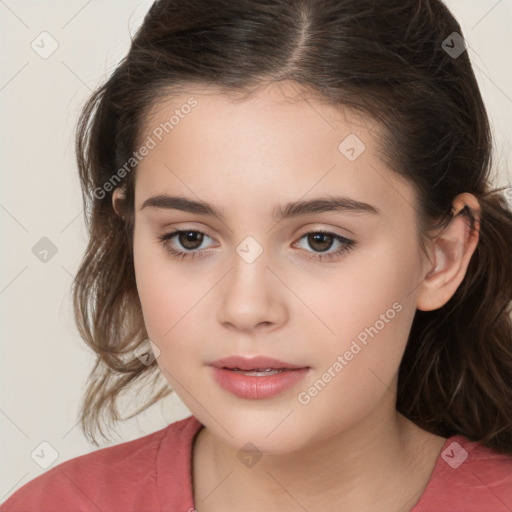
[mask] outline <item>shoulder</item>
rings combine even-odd
[[[486,510],[496,512],[512,510],[512,456],[499,453],[475,441],[471,441],[463,436],[458,435],[447,439],[440,454],[426,489],[417,505],[412,512],[430,512],[434,510],[438,512],[479,512]]]
[[[58,512],[71,511],[78,512],[96,510],[122,511],[135,510],[158,510],[157,473],[158,469],[157,458],[163,442],[171,449],[175,446],[177,454],[181,453],[179,448],[197,429],[198,421],[193,415],[182,420],[175,422],[160,430],[137,439],[101,449],[73,458],[58,465],[30,481],[12,494],[0,507],[0,512],[42,512],[47,511]]]

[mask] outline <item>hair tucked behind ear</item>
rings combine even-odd
[[[490,192],[480,196],[481,214],[479,244],[470,262],[466,277],[450,300],[440,309],[433,311],[417,311],[399,373],[398,410],[424,428],[446,437],[459,434],[480,442],[498,451],[512,453],[512,260],[511,255],[512,233],[512,216],[502,195]]]
[[[82,111],[77,134],[77,156],[90,239],[74,285],[75,316],[81,334],[98,359],[92,371],[81,412],[82,429],[94,443],[94,430],[102,425],[101,413],[106,410],[108,419],[119,419],[115,403],[122,391],[137,382],[152,391],[158,377],[156,361],[147,366],[132,353],[147,336],[135,283],[132,252],[134,205],[135,152],[151,107],[164,96],[181,93],[191,86],[212,86],[225,93],[253,91],[257,86],[290,80],[306,93],[340,107],[354,109],[375,119],[379,124],[380,155],[389,168],[408,180],[417,190],[418,239],[423,246],[436,223],[447,220],[455,196],[465,192],[475,195],[481,204],[480,239],[462,284],[448,303],[438,310],[416,313],[398,377],[397,409],[423,428],[443,436],[460,434],[503,452],[512,453],[512,329],[510,315],[512,295],[512,214],[489,184],[492,144],[488,118],[467,52],[460,43],[461,28],[441,0],[161,0],[151,9],[133,40],[130,51],[106,83],[93,96]],[[112,208],[112,190],[121,186],[126,198],[118,203],[122,218]],[[162,386],[139,411],[144,409],[170,392],[162,378]]]

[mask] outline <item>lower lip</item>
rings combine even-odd
[[[231,370],[211,366],[214,378],[222,388],[239,397],[250,399],[261,399],[273,397],[297,384],[308,373],[309,367],[284,371],[273,375],[263,376],[250,376],[241,374]]]

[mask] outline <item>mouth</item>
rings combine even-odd
[[[272,372],[280,372],[306,368],[310,368],[305,365],[300,365],[283,361],[266,356],[247,357],[234,355],[214,361],[209,364],[218,368],[239,372],[244,372],[263,373],[264,375],[268,375]]]
[[[209,363],[214,380],[225,390],[240,398],[249,399],[259,399],[272,398],[297,385],[309,373],[310,367],[286,362],[265,356],[259,356],[251,358],[236,356],[232,356]]]
[[[239,368],[233,368],[223,367],[223,369],[232,371],[243,375],[260,377],[272,375],[287,371],[292,371],[295,369],[285,368],[273,368],[259,369],[243,370]]]

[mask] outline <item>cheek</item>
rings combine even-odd
[[[136,228],[134,235],[134,264],[137,289],[141,304],[146,327],[149,337],[156,342],[161,351],[168,345],[167,340],[173,338],[180,331],[181,325],[186,323],[186,313],[191,309],[201,296],[197,284],[192,277],[185,274],[182,267],[168,256],[165,249],[156,238],[152,239],[150,233],[139,233]]]
[[[413,243],[383,238],[380,243],[372,245],[372,249],[362,250],[346,259],[346,265],[340,266],[340,274],[331,280],[325,280],[321,288],[310,288],[306,295],[322,320],[328,326],[331,333],[325,330],[324,340],[333,340],[324,345],[325,351],[323,363],[334,362],[339,355],[347,354],[348,364],[363,379],[372,378],[369,368],[374,370],[387,383],[391,381],[403,354],[416,308],[414,289],[417,284],[417,278],[420,262],[417,256],[417,250]]]
[[[299,390],[302,394],[298,397],[299,409],[304,416],[310,418],[329,418],[331,422],[325,422],[325,435],[332,434],[331,428],[332,422],[347,426],[362,418],[385,401],[394,399],[397,373],[405,348],[416,308],[412,290],[418,262],[414,260],[415,249],[383,242],[378,249],[375,245],[365,254],[347,264],[336,278],[325,282],[324,288],[309,291],[308,299],[318,305],[319,316],[330,328],[334,334],[319,326],[324,335],[318,336],[318,350],[311,351],[316,358],[316,373]]]
[[[185,285],[183,278],[172,265],[162,265],[158,258],[143,258],[143,254],[139,253],[140,257],[135,265],[137,286],[142,308],[144,320],[149,339],[158,347],[160,353],[156,360],[162,374],[172,388],[178,392],[182,398],[188,389],[193,389],[195,371],[191,371],[192,367],[201,366],[202,356],[199,344],[193,341],[203,339],[193,330],[202,328],[192,323],[194,307],[201,295],[194,288],[193,284]]]

